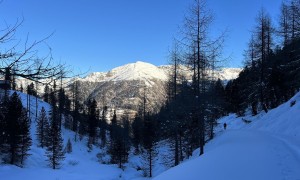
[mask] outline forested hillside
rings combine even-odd
[[[49,52],[44,57],[37,53],[40,45],[47,44],[48,37],[40,41],[26,42],[21,50],[16,50],[19,44],[10,45],[23,22],[19,22],[0,31],[0,98],[0,178],[11,179],[21,179],[24,171],[28,179],[146,179],[158,176],[157,179],[202,179],[223,179],[220,173],[211,173],[214,167],[228,179],[290,179],[295,180],[300,178],[298,170],[300,163],[298,132],[300,125],[299,119],[300,57],[300,0],[283,1],[278,20],[274,21],[264,8],[258,11],[248,44],[245,50],[243,67],[239,69],[229,69],[232,73],[224,68],[225,61],[231,59],[222,55],[228,32],[212,33],[211,27],[214,22],[213,13],[203,0],[193,0],[185,15],[183,23],[180,27],[180,34],[174,36],[168,56],[169,65],[157,66],[140,61],[115,68],[105,73],[94,73],[85,77],[79,73],[73,73],[67,65],[53,62],[52,49],[48,47]],[[241,70],[238,77],[226,79],[219,74],[232,75]],[[173,167],[170,171],[162,173]]]

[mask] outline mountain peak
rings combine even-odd
[[[165,73],[160,69],[156,66],[152,64],[140,61],[136,61],[138,62],[128,64],[113,69],[109,72],[111,75],[111,79],[109,79],[113,81],[126,80],[147,80],[152,79],[167,80],[167,77]]]
[[[156,66],[150,63],[142,61],[138,61],[131,63],[127,64],[114,68],[111,70],[107,72],[94,72],[90,74],[82,79],[84,81],[94,82],[111,81],[124,81],[139,80],[144,81],[149,83],[146,84],[153,84],[149,81],[156,80],[167,81],[168,77],[168,73],[171,67],[170,65],[160,66]],[[216,73],[221,77],[218,77],[222,80],[226,80],[235,79],[238,75],[241,70],[242,69],[236,68],[225,68],[221,70]],[[183,70],[186,75],[191,76],[184,70]]]

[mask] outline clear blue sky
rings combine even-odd
[[[192,0],[76,0],[4,0],[0,5],[0,30],[5,23],[10,24],[15,23],[17,19],[24,17],[24,22],[15,37],[24,40],[28,32],[30,40],[40,40],[55,31],[54,35],[46,42],[53,50],[54,59],[59,60],[71,65],[76,69],[95,71],[106,71],[114,67],[139,60],[146,61],[158,65],[167,64],[168,49],[172,44],[172,40],[174,36],[178,35],[178,27],[182,25],[185,13]],[[214,32],[220,32],[226,29],[228,30],[224,52],[224,57],[230,55],[232,59],[225,66],[238,67],[242,65],[243,56],[242,55],[250,35],[250,31],[254,25],[256,15],[262,6],[271,14],[274,19],[278,18],[281,0],[208,0],[208,6],[213,12],[215,16],[215,21],[213,25]]]

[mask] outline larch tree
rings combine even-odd
[[[182,44],[186,46],[187,51],[189,55],[186,59],[188,65],[191,66],[191,70],[193,74],[193,81],[192,85],[194,90],[194,97],[193,118],[198,122],[196,128],[199,133],[199,137],[200,155],[204,154],[205,134],[205,122],[207,119],[207,115],[205,114],[205,110],[207,107],[207,99],[206,95],[208,88],[208,83],[211,78],[209,76],[209,72],[215,65],[215,57],[219,54],[222,49],[222,45],[224,40],[224,34],[223,34],[215,39],[210,38],[209,29],[210,31],[210,26],[213,20],[213,17],[211,11],[207,9],[205,0],[194,0],[188,15],[185,20],[183,35],[184,36]]]
[[[259,58],[258,59],[259,80],[258,85],[258,98],[262,109],[266,112],[268,112],[267,101],[265,98],[265,94],[267,85],[267,80],[266,82],[267,76],[267,61],[270,56],[272,51],[271,48],[273,45],[273,37],[274,29],[273,29],[271,20],[270,16],[266,13],[264,9],[261,9],[261,10],[258,15],[257,20],[257,25],[255,28],[254,32],[256,36],[256,46]]]

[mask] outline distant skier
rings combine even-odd
[[[224,124],[223,127],[224,125],[224,130],[226,130],[227,124],[225,122]]]

